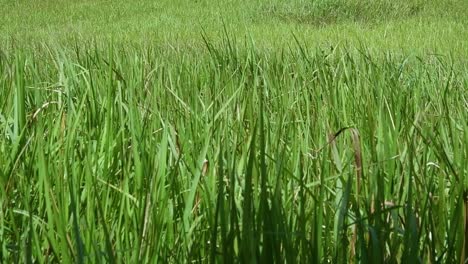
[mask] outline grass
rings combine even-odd
[[[64,2],[59,5],[50,1],[0,2],[12,12],[0,17],[2,34],[0,49],[0,257],[1,263],[49,263],[218,262],[407,263],[465,263],[468,252],[467,137],[468,119],[466,42],[460,33],[466,32],[465,1],[453,1],[443,9],[444,1],[324,1],[283,3],[279,1],[238,2],[181,1],[179,6],[166,1],[116,4],[104,1]],[[19,18],[33,10],[39,11],[19,22]],[[196,29],[186,27],[193,22],[196,16]]]
[[[243,52],[225,43],[207,42],[208,51],[202,54],[151,49],[127,50],[111,46],[103,50],[80,46],[73,53],[53,52],[38,59],[33,53],[19,51],[2,56],[1,65],[2,161],[2,258],[7,261],[32,259],[39,262],[60,261],[178,261],[187,260],[262,261],[270,260],[294,262],[301,260],[345,262],[348,258],[366,262],[384,261],[459,262],[462,252],[466,173],[466,68],[453,68],[449,59],[433,57],[425,60],[383,54],[379,59],[363,51],[359,56],[340,48],[330,51],[301,47],[271,54],[247,45]],[[341,129],[341,133],[329,140],[328,136]],[[349,240],[355,232],[357,240]]]
[[[214,2],[207,0],[188,1],[184,0],[140,1],[136,3],[121,0],[113,1],[71,1],[67,0],[55,1],[12,1],[0,0],[0,41],[4,43],[12,42],[26,44],[41,42],[54,42],[65,45],[79,41],[92,41],[107,42],[111,39],[120,43],[135,44],[139,46],[143,43],[150,46],[159,45],[204,47],[200,37],[203,29],[211,39],[219,39],[223,23],[242,43],[242,37],[246,35],[254,39],[257,46],[275,49],[291,44],[292,33],[311,45],[329,45],[334,46],[338,43],[351,46],[358,46],[364,42],[369,49],[384,50],[393,50],[423,54],[429,53],[450,54],[465,58],[468,42],[463,36],[468,34],[468,20],[465,16],[468,5],[466,0],[438,0],[432,1],[410,0],[406,1],[330,0],[317,0],[313,1],[297,0],[288,1],[272,0],[243,1],[237,0],[223,0]]]

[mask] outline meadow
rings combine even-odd
[[[467,0],[405,1],[327,0],[317,1],[241,0],[156,1],[0,1],[0,263],[10,263],[444,263],[465,263],[468,259],[468,39]]]

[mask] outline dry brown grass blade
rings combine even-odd
[[[206,176],[206,175],[208,171],[209,166],[209,162],[206,158],[203,163],[202,170],[202,175],[205,176]]]
[[[355,165],[357,185],[357,192],[359,195],[360,191],[360,183],[362,176],[362,155],[360,139],[359,132],[356,128],[350,128],[353,145],[355,161]]]
[[[356,199],[356,204],[359,204],[358,198],[360,193],[360,183],[362,176],[362,154],[360,141],[359,132],[356,128],[350,128],[352,142],[353,144],[354,156],[355,160],[356,180],[356,186],[357,190]],[[351,256],[355,256],[355,246],[357,238],[357,234],[356,225],[355,227],[354,225],[353,236],[351,243]],[[359,210],[359,208],[356,209]]]
[[[338,137],[340,135],[347,130],[349,130],[351,134],[351,138],[353,146],[355,162],[356,177],[357,189],[357,193],[360,193],[360,183],[362,176],[362,153],[359,132],[359,130],[353,127],[344,127],[339,130],[335,133],[330,135],[327,143],[320,148],[316,150],[312,150],[316,153],[320,152],[326,147],[329,145],[333,145]]]
[[[336,140],[341,134],[347,130],[349,130],[351,134],[351,138],[354,154],[355,167],[356,175],[356,204],[359,205],[359,199],[358,199],[361,189],[362,167],[362,152],[359,131],[357,128],[351,127],[344,127],[339,130],[335,133],[330,135],[327,143],[323,146],[317,150],[315,150],[315,153],[321,152],[325,147],[329,145],[334,146]],[[350,243],[351,257],[355,256],[355,247],[357,239],[357,233],[356,226],[354,226],[353,231],[353,235],[352,239]],[[359,210],[359,208],[356,209]]]

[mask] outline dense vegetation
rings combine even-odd
[[[433,53],[447,55],[452,54],[466,58],[468,47],[468,15],[468,1],[462,0],[289,0],[160,0],[156,1],[94,0],[44,0],[40,1],[22,0],[0,0],[0,41],[12,42],[16,45],[23,45],[40,42],[55,43],[68,46],[84,40],[104,43],[111,39],[125,46],[163,45],[169,48],[184,46],[202,48],[201,34],[202,30],[212,39],[219,39],[224,24],[241,43],[245,35],[255,40],[257,46],[265,47],[273,50],[290,45],[293,41],[292,34],[305,41],[308,45],[333,46],[339,44],[357,46],[363,43],[371,50],[391,50],[422,54]]]
[[[0,2],[12,12],[0,18],[0,30],[5,32],[0,41],[0,263],[30,262],[99,263],[209,262],[366,263],[464,263],[468,256],[468,148],[468,84],[467,41],[458,33],[467,31],[467,20],[459,9],[466,7],[465,1],[453,1],[444,9],[437,9],[450,1],[328,1],[256,2],[224,1],[228,8],[204,1],[182,2],[182,8],[165,2],[116,5],[111,9],[108,2],[84,1],[68,6],[57,17],[46,17],[60,9],[52,2]],[[151,22],[142,27],[138,15],[156,16],[149,7],[172,6],[166,14],[174,14],[174,35],[165,27],[158,36],[151,35]],[[106,28],[96,18],[107,9],[103,16],[128,12],[130,20],[117,22]],[[199,19],[197,30],[184,32],[182,25],[191,21],[181,10],[195,15],[205,9],[209,15]],[[424,36],[416,21],[436,21],[440,35]],[[43,34],[25,29],[18,19],[28,8],[43,8],[43,12],[27,18],[25,23]],[[391,25],[397,25],[413,34],[405,44]],[[66,33],[67,18],[84,23],[75,31]],[[382,46],[377,33],[385,31],[391,35],[388,45]],[[235,31],[233,25],[252,24],[249,29]],[[84,6],[94,10],[75,17]],[[339,36],[348,30],[357,36],[350,38]],[[314,31],[319,40],[312,40],[306,33]],[[263,30],[275,22],[280,29]],[[218,21],[226,12],[233,15]],[[96,36],[106,30],[109,36]],[[48,28],[39,22],[51,22]],[[323,36],[332,36],[326,43]]]

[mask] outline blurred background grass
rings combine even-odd
[[[369,49],[402,51],[416,53],[440,53],[463,57],[468,49],[467,43],[468,27],[468,0],[440,0],[430,1],[414,0],[378,1],[356,0],[329,0],[315,1],[293,0],[289,1],[271,0],[242,1],[238,0],[226,0],[214,1],[206,0],[190,1],[186,0],[138,1],[90,1],[51,0],[39,1],[12,1],[0,0],[0,40],[4,45],[11,42],[25,44],[36,43],[41,41],[54,42],[62,44],[72,43],[76,40],[113,40],[118,42],[151,45],[169,44],[173,46],[202,46],[201,34],[203,30],[212,39],[219,38],[224,25],[241,41],[246,37],[253,39],[259,47],[274,48],[289,45],[295,35],[309,45],[334,45],[340,42],[351,47],[365,43]]]

